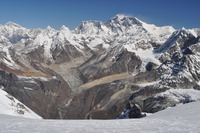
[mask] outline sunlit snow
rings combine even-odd
[[[15,116],[19,116],[28,118],[41,119],[41,117],[36,114],[27,107],[20,102],[16,99],[10,95],[6,92],[1,89],[3,89],[1,86],[0,91],[0,114],[5,114]],[[0,131],[1,133],[1,129]]]
[[[45,120],[27,119],[23,118],[4,115],[0,115],[0,132],[3,133],[42,133],[187,133],[192,132],[196,133],[200,131],[200,117],[199,113],[200,107],[200,102],[191,103],[182,105],[173,108],[169,108],[163,111],[161,111],[155,114],[149,115],[147,117],[140,119],[136,119],[100,120]]]

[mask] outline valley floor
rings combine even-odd
[[[0,115],[0,132],[3,133],[39,133],[37,132],[46,133],[91,133],[127,133],[131,132],[140,133],[174,133],[172,132],[180,133],[184,133],[193,132],[195,133],[200,131],[200,102],[194,102],[188,104],[180,105],[176,107],[167,109],[141,119],[134,119],[112,120],[46,120],[30,119],[12,116],[4,115]]]

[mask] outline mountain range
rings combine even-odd
[[[177,30],[170,26],[158,27],[152,24],[148,24],[135,17],[118,14],[106,22],[96,21],[84,21],[78,27],[73,30],[63,26],[58,30],[54,29],[49,26],[45,29],[28,29],[12,22],[9,22],[4,25],[0,25],[0,82],[1,92],[12,96],[43,118],[50,119],[114,119],[122,111],[129,100],[133,100],[140,105],[144,112],[153,113],[178,104],[200,100],[200,40],[200,28],[190,29],[181,28]]]

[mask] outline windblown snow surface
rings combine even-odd
[[[31,119],[12,116],[4,115],[0,115],[0,132],[3,133],[39,133],[37,132],[46,133],[103,133],[159,133],[187,133],[192,132],[196,133],[200,131],[200,117],[199,113],[200,109],[200,102],[194,102],[167,109],[154,114],[148,115],[144,118],[140,119],[131,119],[109,120],[45,120]]]

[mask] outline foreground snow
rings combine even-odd
[[[119,132],[123,133],[127,132],[144,133],[167,132],[165,133],[180,132],[178,133],[199,132],[200,130],[200,117],[199,113],[200,107],[200,102],[191,103],[182,105],[173,108],[169,108],[163,111],[157,113],[153,115],[149,115],[142,119],[133,119],[111,120],[45,120],[29,119],[11,116],[4,115],[0,115],[0,133],[25,133],[29,132],[34,133],[38,132],[47,133],[55,132],[64,133],[68,132],[77,133],[79,132],[84,133],[92,132],[91,133]]]
[[[43,119],[27,107],[22,103],[6,92],[2,90],[3,88],[2,86],[0,89],[0,114],[3,114],[15,116],[19,116],[28,118],[41,119]]]

